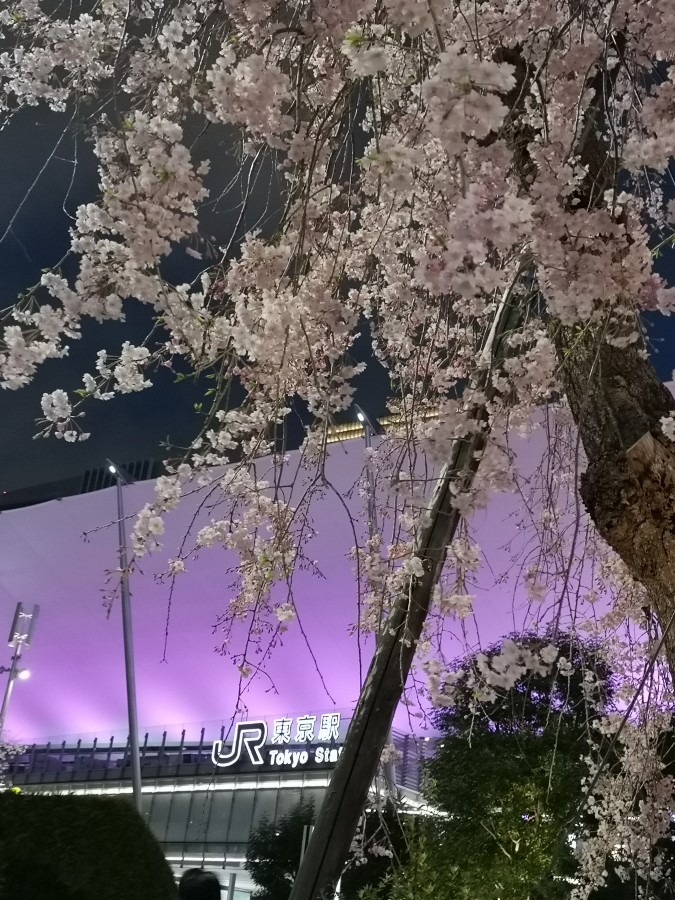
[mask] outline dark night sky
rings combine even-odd
[[[72,445],[56,440],[33,440],[42,392],[59,387],[70,389],[80,386],[82,373],[94,371],[96,351],[102,347],[117,353],[123,340],[141,341],[153,323],[150,308],[128,301],[125,324],[86,321],[81,340],[73,343],[68,359],[46,361],[32,385],[17,391],[0,391],[0,491],[11,491],[32,485],[74,477],[88,469],[101,467],[106,456],[123,461],[164,457],[160,442],[168,440],[177,448],[187,445],[200,424],[192,405],[201,399],[204,388],[185,381],[177,385],[171,372],[162,369],[153,377],[155,388],[142,392],[118,397],[108,403],[90,402],[83,425],[92,434],[88,441]],[[0,167],[5,174],[0,204],[0,304],[4,309],[18,293],[39,280],[41,268],[57,263],[67,249],[70,218],[78,204],[96,198],[96,171],[91,146],[81,137],[64,139],[54,153],[54,149],[68,117],[27,110],[0,137]],[[219,136],[212,132],[205,142],[205,152],[216,161],[204,223],[221,240],[227,240],[239,213],[242,194],[239,182],[223,191],[238,169],[232,154],[234,136],[221,131]],[[269,163],[258,176],[244,227],[267,227],[280,207],[278,186]],[[188,281],[197,274],[200,265],[179,249],[167,263],[166,276]]]
[[[160,442],[168,440],[175,446],[186,446],[199,425],[192,405],[201,398],[202,389],[186,381],[176,385],[170,372],[163,370],[155,376],[155,389],[89,405],[83,426],[93,434],[88,441],[73,445],[54,440],[34,440],[35,417],[40,414],[40,397],[45,390],[79,387],[83,371],[93,371],[96,351],[103,347],[115,353],[124,339],[141,341],[151,322],[151,311],[137,303],[127,303],[127,324],[86,322],[82,340],[74,343],[69,359],[47,361],[31,386],[17,391],[0,391],[0,494],[78,476],[88,469],[99,468],[106,456],[122,461],[164,457]],[[56,146],[68,116],[26,110],[0,136],[0,168],[4,174],[0,205],[0,307],[7,307],[18,293],[39,280],[41,268],[55,264],[67,249],[69,220],[78,204],[96,198],[96,172],[91,146],[82,138],[66,137]],[[205,138],[203,152],[212,159],[211,194],[204,219],[204,228],[216,234],[219,244],[226,241],[234,226],[241,204],[242,188],[240,181],[226,188],[238,169],[232,152],[237,139],[232,133],[211,131]],[[259,172],[242,232],[254,227],[270,228],[279,208],[279,186],[270,162]],[[669,381],[675,364],[675,320],[658,316],[647,323],[659,376]],[[361,378],[358,400],[378,414],[382,412],[386,383],[383,372]],[[169,259],[166,275],[186,281],[197,273],[196,263],[179,250]],[[660,262],[662,273],[675,272],[672,252]],[[358,342],[354,355],[363,356],[366,341]]]

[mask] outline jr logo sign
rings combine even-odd
[[[225,755],[222,751],[222,741],[215,741],[212,748],[212,760],[216,766],[229,767],[240,761],[244,747],[251,762],[255,765],[262,765],[264,760],[260,751],[265,744],[267,736],[267,723],[262,722],[242,722],[236,723],[231,748]]]
[[[265,749],[268,737],[268,727],[264,721],[239,722],[235,724],[231,745],[225,748],[223,740],[217,740],[213,743],[211,757],[215,766],[227,768],[240,764],[243,771],[251,766],[275,769],[292,769],[317,766],[331,767],[336,763],[342,749],[339,743],[341,719],[340,713],[326,713],[319,716],[311,715],[297,716],[295,730],[292,718],[275,719],[270,734],[270,744],[275,745],[294,743],[294,747],[273,746]]]

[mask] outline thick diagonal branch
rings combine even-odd
[[[415,652],[446,557],[447,548],[455,533],[462,517],[452,502],[456,492],[470,489],[488,434],[488,420],[485,406],[477,406],[472,411],[474,419],[482,424],[482,430],[454,444],[450,458],[439,475],[435,492],[428,509],[427,524],[420,532],[415,543],[415,553],[423,562],[424,576],[407,580],[407,589],[397,598],[381,635],[339,760],[320,811],[314,831],[291,892],[290,900],[314,900],[331,896],[348,854],[352,839],[378,768],[380,757],[405,686]],[[504,337],[521,324],[525,303],[514,303],[508,290],[502,300],[484,345],[483,367],[472,385],[491,396],[490,378],[494,364],[504,357]]]

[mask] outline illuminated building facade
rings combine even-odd
[[[302,801],[320,804],[352,713],[373,645],[365,637],[357,642],[349,631],[357,617],[358,591],[349,552],[355,538],[341,501],[328,493],[320,500],[319,515],[331,528],[317,531],[308,552],[319,561],[320,572],[299,571],[294,582],[294,598],[302,627],[279,634],[257,677],[247,682],[221,651],[222,637],[216,625],[232,591],[231,560],[225,550],[208,550],[192,561],[171,592],[161,575],[196,511],[189,500],[167,520],[163,551],[141,560],[131,577],[134,641],[144,815],[176,871],[201,864],[217,872],[225,888],[236,874],[236,900],[247,896],[252,887],[242,867],[249,831],[265,818],[277,821]],[[7,619],[18,600],[40,603],[40,622],[30,650],[31,679],[16,686],[6,720],[6,738],[28,746],[14,766],[13,781],[24,790],[131,794],[123,647],[117,587],[117,543],[114,488],[107,488],[0,513],[0,600]],[[395,778],[412,803],[419,785],[421,742],[412,735],[416,721],[402,708],[393,737],[401,756]],[[363,465],[361,441],[350,441],[330,447],[331,476],[335,490],[355,504]],[[124,487],[129,529],[135,512],[152,498],[153,482],[147,480]]]

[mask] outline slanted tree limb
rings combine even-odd
[[[424,576],[408,579],[406,592],[399,595],[382,630],[344,745],[291,893],[290,900],[315,900],[332,897],[372,784],[377,774],[381,754],[391,728],[394,715],[403,693],[419,639],[430,608],[433,592],[442,572],[448,547],[461,521],[461,515],[452,501],[456,490],[465,491],[471,487],[489,432],[488,418],[485,406],[476,406],[472,411],[473,418],[483,424],[482,430],[454,444],[451,456],[439,475],[435,492],[428,507],[428,523],[417,536],[414,549],[424,566]],[[482,367],[473,385],[489,397],[493,395],[490,383],[493,365],[504,357],[506,336],[521,323],[527,307],[527,300],[514,301],[510,289],[504,295],[484,343]]]

